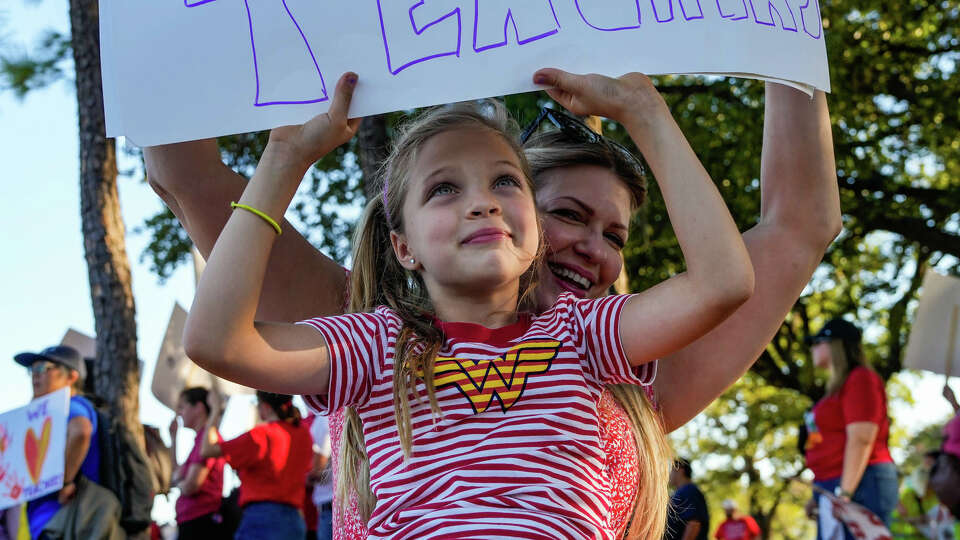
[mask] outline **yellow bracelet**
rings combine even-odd
[[[280,226],[277,222],[265,213],[248,205],[232,202],[230,204],[232,209],[240,208],[248,211],[256,215],[266,221],[275,230],[277,235],[280,235],[282,231]]]

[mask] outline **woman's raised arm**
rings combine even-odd
[[[759,223],[742,235],[755,270],[756,282],[754,294],[726,320],[702,338],[665,358],[660,364],[654,386],[668,432],[683,425],[707,406],[749,369],[770,342],[812,275],[827,247],[841,229],[841,215],[830,123],[825,93],[817,91],[812,99],[802,92],[779,84],[767,83],[761,170],[761,214]]]

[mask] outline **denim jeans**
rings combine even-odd
[[[317,540],[332,540],[333,535],[332,530],[333,526],[332,503],[326,503],[318,506]]]
[[[882,463],[868,466],[853,496],[852,500],[875,513],[889,528],[891,520],[891,514],[899,500],[899,487],[896,466],[892,463]],[[813,482],[818,486],[832,493],[840,483],[841,478],[837,478]],[[845,540],[855,540],[849,531],[845,530]],[[820,494],[815,491],[814,496],[815,501],[819,503]],[[821,540],[820,532],[818,527],[817,540]]]
[[[235,540],[278,540],[301,539],[306,537],[306,525],[298,509],[285,504],[270,502],[253,502],[244,506],[241,520],[238,528],[234,536]]]

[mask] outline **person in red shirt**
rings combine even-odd
[[[738,512],[736,503],[732,499],[728,499],[723,502],[723,508],[725,512],[726,518],[717,529],[714,537],[718,540],[753,540],[759,538],[761,534],[761,530],[755,520],[750,515],[742,515]]]
[[[815,367],[827,370],[829,377],[825,394],[806,415],[807,439],[805,450],[807,465],[814,474],[814,483],[821,488],[866,507],[889,526],[891,513],[898,503],[898,482],[897,471],[888,448],[889,422],[884,382],[878,374],[864,364],[860,330],[847,320],[837,318],[830,321],[815,335],[809,338]],[[819,494],[815,494],[807,508],[809,516],[819,502]],[[849,531],[845,531],[846,539],[854,539]]]
[[[210,407],[214,411],[208,421],[208,436],[203,439],[201,455],[205,457],[223,457],[236,471],[241,481],[239,503],[244,512],[234,538],[255,538],[259,540],[301,539],[306,537],[306,526],[303,518],[304,488],[313,460],[312,440],[307,427],[301,421],[300,411],[292,404],[292,396],[257,391],[258,410],[262,423],[235,439],[218,443],[219,407]]]

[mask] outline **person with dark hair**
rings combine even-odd
[[[670,486],[675,489],[670,501],[670,505],[668,513],[668,522],[664,540],[707,540],[710,521],[709,512],[705,498],[701,490],[692,482],[692,467],[689,461],[683,458],[677,458],[671,471],[669,479]]]
[[[889,526],[891,513],[898,503],[898,484],[897,471],[888,448],[889,422],[884,383],[880,376],[865,364],[861,344],[861,332],[855,325],[841,318],[835,318],[826,323],[820,331],[808,339],[815,367],[826,370],[829,374],[825,395],[808,413],[807,466],[813,471],[815,485],[868,508]],[[820,495],[816,493],[807,508],[809,516],[819,502]],[[851,532],[845,530],[846,539],[853,539]],[[818,526],[818,539],[822,532]]]
[[[236,471],[242,483],[239,503],[243,510],[241,521],[235,535],[236,539],[280,540],[306,538],[306,527],[302,514],[305,495],[304,486],[312,466],[312,438],[307,428],[301,421],[300,411],[292,404],[292,396],[258,391],[257,395],[259,416],[263,422],[235,439],[221,442],[217,428],[220,418],[219,405],[211,404],[211,414],[207,421],[207,436],[202,439],[200,454],[205,457],[223,457]]]
[[[211,411],[208,402],[208,389],[200,387],[193,387],[182,390],[177,403],[176,415],[170,425],[171,446],[170,450],[172,459],[176,464],[178,423],[182,420],[183,426],[194,431],[196,436],[192,450],[184,463],[175,469],[172,480],[173,484],[179,488],[180,494],[176,502],[176,516],[178,527],[178,539],[183,540],[213,540],[223,537],[222,519],[219,513],[222,498],[224,458],[220,457],[201,457],[200,451]]]
[[[97,441],[98,416],[94,404],[81,395],[86,373],[86,366],[80,353],[71,347],[61,345],[48,347],[38,353],[25,352],[16,355],[13,359],[31,373],[34,399],[69,387],[71,395],[69,407],[64,463],[64,484],[60,491],[36,499],[27,503],[27,516],[31,538],[41,538],[44,526],[52,519],[59,509],[73,499],[77,491],[76,481],[81,474],[93,482],[99,482],[100,450]]]

